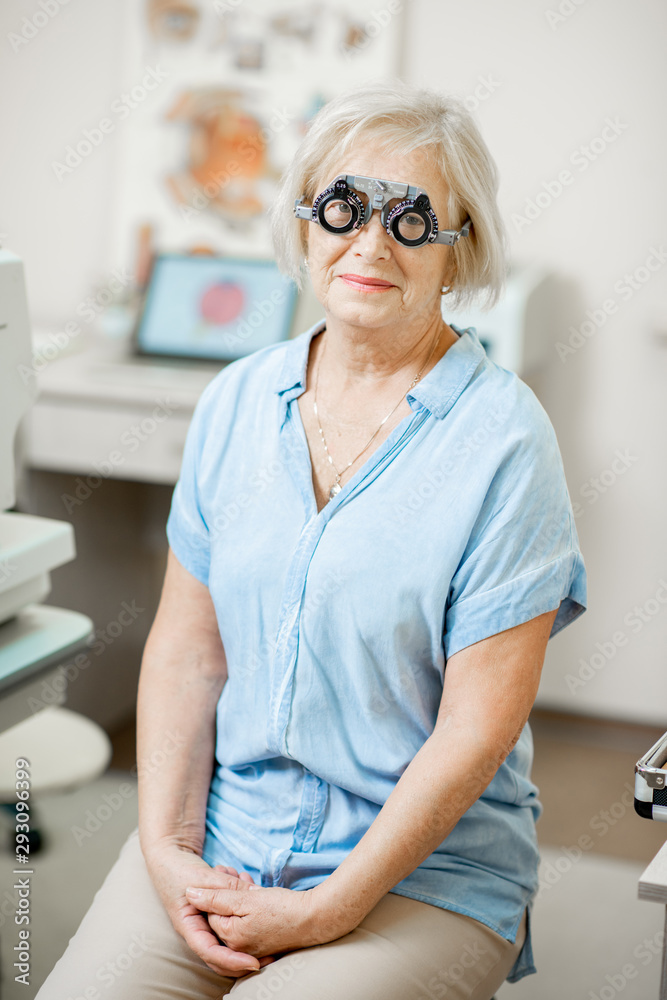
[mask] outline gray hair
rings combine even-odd
[[[322,173],[362,138],[372,138],[395,154],[406,155],[417,149],[425,150],[439,168],[449,188],[448,221],[439,228],[460,228],[469,214],[473,229],[452,248],[456,275],[444,302],[454,309],[473,303],[489,308],[498,300],[507,272],[507,237],[497,204],[498,170],[474,120],[462,99],[398,83],[372,83],[336,96],[315,115],[283,179],[270,217],[277,263],[302,288],[304,283],[308,222],[297,220],[293,213],[295,199],[303,197],[310,204],[318,193],[314,187]]]

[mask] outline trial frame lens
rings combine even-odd
[[[381,212],[381,222],[388,234],[401,244],[410,247],[420,246],[427,242],[455,245],[462,236],[468,236],[472,224],[469,216],[460,230],[439,230],[437,218],[431,206],[427,193],[416,186],[359,175],[339,175],[316,197],[311,208],[304,204],[304,198],[296,200],[294,210],[296,217],[317,223],[328,232],[345,236],[370,221],[375,208]],[[367,198],[366,205],[357,192],[361,192]]]
[[[318,222],[326,231],[338,234],[344,234],[360,228],[365,220],[365,207],[363,201],[347,184],[344,179],[339,178],[318,195],[312,206],[312,221]],[[347,209],[345,213],[343,206]]]

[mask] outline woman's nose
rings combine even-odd
[[[368,259],[384,259],[391,254],[391,238],[382,224],[379,210],[374,210],[370,220],[357,231],[354,242],[354,252],[358,255]]]

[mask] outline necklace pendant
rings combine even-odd
[[[329,491],[329,500],[333,499],[342,489],[341,485],[337,482],[334,482]]]

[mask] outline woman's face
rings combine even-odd
[[[418,247],[406,247],[394,240],[380,223],[380,211],[374,211],[370,222],[351,234],[341,235],[329,233],[315,223],[304,223],[307,227],[309,273],[316,296],[325,309],[327,317],[354,326],[377,328],[414,322],[421,325],[440,313],[442,286],[450,283],[453,265],[452,246],[426,243]],[[423,188],[427,193],[441,229],[450,228],[447,212],[448,187],[440,173],[420,149],[404,157],[379,148],[376,141],[364,140],[317,179],[316,195],[338,174],[353,174],[406,183]]]

